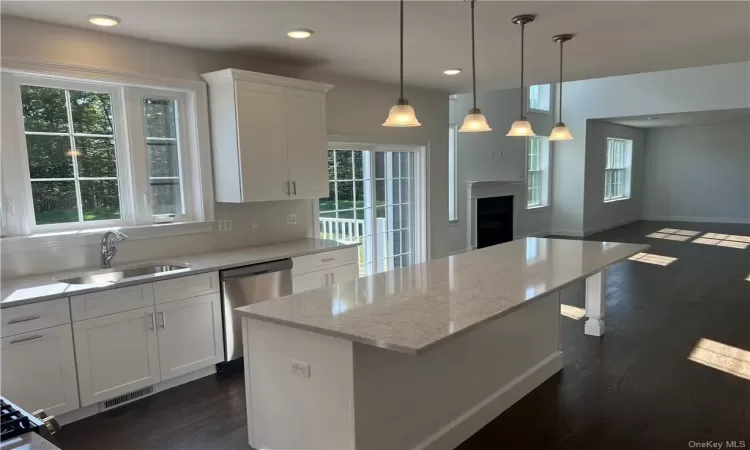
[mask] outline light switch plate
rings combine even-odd
[[[310,378],[311,374],[310,373],[310,364],[294,360],[289,360],[292,374],[305,378]]]
[[[260,219],[257,217],[253,217],[251,220],[251,227],[254,229],[256,229],[260,227]]]
[[[296,214],[290,214],[288,215],[287,216],[287,224],[292,225],[297,224],[297,221]]]

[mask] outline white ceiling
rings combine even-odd
[[[691,112],[645,116],[626,117],[607,119],[602,119],[605,121],[634,127],[645,128],[656,128],[686,126],[728,124],[750,124],[750,108],[739,109]]]
[[[480,90],[512,87],[518,84],[520,28],[510,23],[511,16],[523,13],[538,13],[537,21],[527,26],[527,81],[531,83],[551,82],[557,78],[558,48],[550,39],[557,33],[576,33],[576,38],[566,45],[566,79],[581,79],[750,60],[750,2],[744,1],[585,1],[515,2],[480,0],[476,5],[478,80]],[[398,3],[394,1],[306,1],[3,1],[2,13],[84,28],[97,28],[87,23],[87,16],[94,13],[118,16],[123,20],[119,26],[101,31],[202,49],[236,51],[313,66],[313,70],[362,78],[394,82],[398,80]],[[455,92],[466,92],[471,90],[469,5],[459,0],[445,1],[408,1],[405,6],[406,40],[406,83]],[[296,27],[313,28],[316,34],[308,40],[291,40],[285,32]],[[457,77],[444,76],[441,70],[460,66],[465,71]]]

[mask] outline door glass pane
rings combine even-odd
[[[80,183],[82,208],[84,221],[109,220],[120,219],[120,213],[118,185],[116,180],[81,180]]]
[[[75,187],[75,181],[32,181],[32,194],[36,224],[40,225],[73,222],[79,221]]]

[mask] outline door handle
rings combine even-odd
[[[286,181],[287,193],[288,196],[292,195],[291,194],[291,185],[290,181]]]
[[[39,315],[35,315],[37,316],[31,316],[23,317],[12,319],[7,322],[7,324],[13,324],[18,323],[25,322],[38,319],[42,316]]]
[[[293,191],[293,195],[297,196],[296,181],[292,181]]]
[[[166,323],[165,320],[165,314],[162,310],[161,312],[159,312],[161,319],[161,324],[160,326],[164,331]]]
[[[332,271],[330,274],[331,280],[331,284],[335,284],[335,275]]]
[[[325,274],[324,275],[324,287],[327,287],[329,284],[328,280],[328,276],[329,274],[327,273]]]
[[[10,344],[14,344],[27,341],[38,339],[43,337],[45,335],[40,334],[36,334],[38,335],[35,335],[23,338],[12,340],[11,339]]]
[[[150,328],[149,326],[150,331],[155,331],[156,326],[155,319],[155,315],[154,313],[150,313],[148,314],[150,321]]]

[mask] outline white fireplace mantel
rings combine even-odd
[[[513,179],[509,180],[477,181],[467,181],[467,215],[469,222],[467,229],[467,249],[472,250],[477,248],[476,240],[477,212],[477,199],[484,198],[507,196],[513,196],[513,229],[514,239],[518,237],[518,217],[522,213],[525,202],[525,192],[526,180],[522,179]]]

